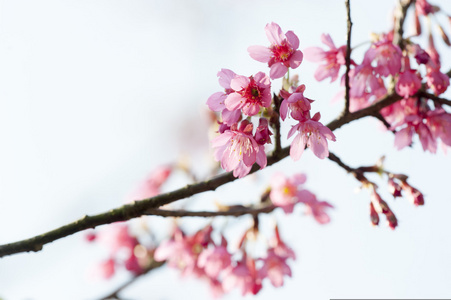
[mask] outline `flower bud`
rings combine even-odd
[[[371,223],[375,226],[377,226],[379,223],[379,216],[374,207],[374,206],[372,202],[370,202],[370,217]]]
[[[400,185],[393,180],[393,178],[389,178],[388,181],[388,187],[389,191],[395,198],[398,197],[402,196],[401,191],[402,189]]]

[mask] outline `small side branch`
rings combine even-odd
[[[441,98],[433,94],[428,93],[423,91],[420,91],[418,95],[432,100],[438,103],[445,105],[451,106],[451,100],[445,99],[446,98]]]
[[[352,26],[353,24],[351,20],[350,7],[350,0],[346,0],[345,3],[347,11],[347,42],[346,57],[345,59],[346,63],[345,84],[345,106],[344,110],[343,115],[347,115],[349,113],[350,99],[350,79],[349,75],[351,62],[351,32]]]

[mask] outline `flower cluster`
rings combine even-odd
[[[390,106],[383,108],[380,113],[391,131],[396,131],[395,140],[396,148],[401,149],[411,144],[414,133],[418,135],[424,150],[435,153],[440,139],[445,146],[451,146],[451,115],[444,110],[439,102],[432,101],[423,93],[419,93],[423,85],[435,95],[439,95],[445,92],[450,84],[449,76],[441,72],[440,58],[435,48],[431,32],[429,36],[429,44],[427,50],[410,40],[402,40],[404,51],[397,45],[393,43],[393,31],[384,34],[374,35],[374,40],[364,54],[363,60],[359,65],[351,60],[351,69],[349,73],[350,93],[350,112],[357,111],[383,99],[387,95],[391,85],[394,85],[395,92],[404,99]],[[336,47],[329,35],[323,34],[322,41],[331,49],[327,51],[317,47],[311,47],[304,50],[307,60],[324,63],[318,67],[315,75],[316,80],[323,80],[330,77],[332,82],[337,79],[341,66],[345,65],[346,46]],[[416,2],[416,15],[426,15],[436,13],[439,9],[429,4],[426,0]],[[446,43],[448,39],[442,28],[440,31]],[[340,84],[345,85],[344,75]],[[344,93],[340,92],[336,97],[342,97]]]
[[[162,242],[155,251],[154,260],[159,261],[165,261],[171,267],[179,269],[184,276],[192,276],[207,281],[214,296],[218,297],[236,288],[240,290],[243,296],[249,294],[256,294],[262,289],[262,281],[267,277],[274,287],[281,287],[284,282],[284,276],[291,276],[291,270],[287,263],[287,259],[295,259],[295,253],[281,240],[277,227],[274,238],[267,245],[266,257],[253,258],[245,247],[250,232],[254,232],[255,228],[245,233],[241,239],[238,251],[234,254],[230,253],[226,239],[221,235],[221,243],[215,243],[212,237],[213,226],[209,225],[190,235],[184,233],[180,228],[176,228],[170,240]]]
[[[265,73],[261,72],[249,77],[238,75],[229,69],[222,69],[218,74],[220,85],[224,88],[224,92],[216,92],[208,98],[207,103],[210,110],[220,113],[221,119],[219,129],[220,135],[213,139],[212,145],[215,150],[215,159],[221,162],[221,167],[227,171],[232,171],[235,177],[243,177],[249,173],[255,162],[263,169],[267,163],[264,145],[271,144],[269,125],[276,125],[267,121],[279,116],[276,112],[280,110],[280,118],[284,121],[288,115],[299,122],[289,133],[288,138],[298,132],[291,145],[290,155],[295,161],[300,158],[306,146],[310,147],[315,155],[322,159],[328,156],[328,140],[335,141],[335,137],[329,128],[319,122],[320,114],[316,113],[312,118],[310,112],[312,100],[305,98],[303,94],[305,85],[290,87],[280,90],[280,97],[284,99],[280,104],[276,104],[271,97],[271,84],[270,79],[276,79],[285,76],[290,68],[295,69],[301,64],[304,55],[299,49],[299,38],[291,31],[283,33],[279,25],[270,22],[265,28],[266,34],[271,44],[269,47],[259,46],[252,46],[248,48],[249,56],[258,61],[267,63],[270,68],[269,78]],[[255,132],[251,117],[259,115],[258,126]],[[290,82],[287,74],[286,82]]]

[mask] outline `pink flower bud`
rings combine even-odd
[[[393,178],[389,178],[388,181],[388,187],[389,191],[395,198],[398,197],[402,196],[401,191],[402,189],[400,185],[393,180]]]
[[[377,226],[379,223],[379,216],[374,207],[374,206],[372,202],[370,202],[370,217],[371,223],[375,226]]]

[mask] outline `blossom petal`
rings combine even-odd
[[[251,58],[252,58],[260,62],[266,63],[269,62],[270,58],[272,53],[270,49],[266,47],[262,46],[254,45],[256,46],[251,46],[247,49]]]
[[[287,73],[288,69],[283,63],[276,63],[272,65],[270,71],[270,78],[273,79],[281,78],[282,77]]]

